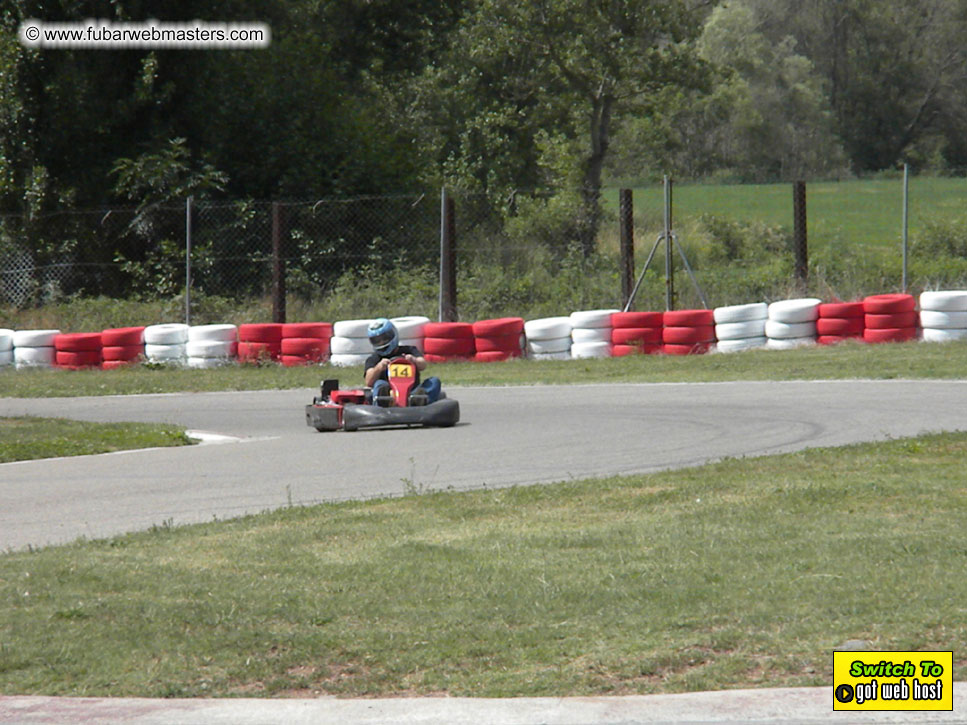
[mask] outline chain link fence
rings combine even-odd
[[[238,300],[264,299],[273,293],[320,300],[348,279],[419,275],[430,287],[441,269],[442,196],[436,192],[294,202],[206,201],[148,207],[66,211],[37,215],[0,215],[0,306],[26,308],[90,295],[121,299],[169,299],[189,293]],[[561,281],[588,290],[567,300],[571,305],[615,305],[621,298],[618,190],[609,188],[603,195],[596,254],[583,255],[573,235],[580,202],[561,194],[515,193],[501,199],[455,194],[456,265],[460,300],[474,300],[473,313],[515,308],[526,276],[531,300]],[[711,285],[710,304],[732,303],[731,297],[768,296],[791,263],[792,185],[688,185],[675,186],[673,226],[694,264],[699,281]],[[856,286],[879,292],[899,284],[903,202],[901,179],[808,183],[810,284],[822,273],[834,287],[812,291],[824,297],[854,292],[830,273],[856,276]],[[912,235],[933,234],[935,247],[945,238],[929,225],[939,216],[954,224],[961,217],[967,186],[965,178],[912,178],[910,220]],[[634,263],[636,276],[662,230],[664,202],[660,183],[634,189]],[[644,283],[640,304],[651,308],[664,307],[663,271],[657,260]],[[855,270],[867,259],[878,262],[886,254],[886,276],[874,269],[861,278]],[[922,284],[952,284],[941,269],[921,272]],[[694,305],[686,278],[681,278],[678,305]],[[722,219],[763,222],[764,227],[723,225]],[[759,233],[764,241],[752,248],[745,237]],[[759,288],[744,284],[757,275],[764,276]],[[951,243],[950,258],[960,255],[960,247]],[[532,271],[541,266],[550,271],[541,278]],[[499,298],[489,307],[482,297]],[[775,258],[774,269],[761,266]],[[967,256],[967,228],[962,245]]]

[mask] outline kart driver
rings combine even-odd
[[[403,357],[414,365],[416,372],[417,385],[410,394],[409,405],[428,405],[439,399],[441,388],[440,380],[436,377],[429,377],[421,383],[419,373],[426,368],[427,362],[418,348],[414,346],[399,344],[399,334],[395,325],[386,318],[372,320],[368,328],[368,337],[374,351],[365,362],[364,382],[366,386],[372,388],[372,400],[375,405],[388,406],[392,400],[388,378],[389,363],[392,359]]]

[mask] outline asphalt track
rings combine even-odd
[[[689,466],[724,457],[757,455],[967,428],[967,381],[822,381],[452,388],[449,396],[460,400],[462,420],[455,428],[318,433],[304,424],[303,409],[313,390],[33,399],[0,398],[0,415],[61,416],[90,421],[157,421],[231,437],[228,443],[0,464],[0,551],[59,543],[80,537],[99,538],[167,523],[175,525],[228,518],[289,505],[400,494],[414,490],[455,490],[529,484]]]

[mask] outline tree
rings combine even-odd
[[[698,14],[683,0],[539,0],[523,3],[512,0],[477,0],[468,12],[443,67],[430,69],[423,87],[430,102],[456,112],[448,124],[435,126],[437,142],[445,154],[441,160],[446,171],[471,178],[484,189],[518,187],[550,178],[575,186],[580,198],[580,211],[574,233],[586,255],[593,250],[600,217],[602,170],[609,152],[616,115],[654,112],[653,101],[668,86],[699,87],[705,83],[705,67],[696,54],[692,43],[700,28]]]

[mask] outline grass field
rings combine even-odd
[[[967,343],[932,343],[912,342],[897,344],[844,344],[833,347],[823,346],[786,351],[754,350],[731,355],[669,356],[640,356],[591,360],[545,361],[519,360],[496,363],[451,363],[434,365],[429,368],[446,386],[648,382],[701,382],[725,380],[843,379],[855,378],[967,378]],[[362,384],[362,368],[311,367],[294,369],[273,365],[263,367],[231,366],[222,369],[200,370],[137,367],[112,371],[0,370],[0,397],[42,397],[235,390],[317,388],[322,378],[339,378],[345,387]]]
[[[903,196],[902,177],[834,182],[816,182],[807,184],[808,242],[813,249],[836,245],[848,252],[899,257],[901,252]],[[793,228],[792,184],[683,184],[673,187],[674,227],[681,232],[687,231],[690,220],[703,214],[716,215],[743,221],[758,221]],[[912,177],[910,183],[909,225],[911,237],[930,219],[963,217],[964,200],[967,196],[967,178]],[[635,214],[652,234],[660,232],[663,215],[663,191],[660,185],[634,189]],[[604,197],[610,208],[617,209],[617,189],[608,189]]]
[[[396,499],[290,509],[226,522],[154,531],[0,557],[0,693],[94,696],[253,696],[376,695],[550,696],[668,692],[746,687],[830,685],[833,649],[850,639],[865,639],[878,650],[954,650],[954,680],[967,677],[967,488],[967,434],[951,434],[754,459],[730,460],[698,468],[633,477],[465,493],[433,493]]]
[[[49,419],[29,417],[0,417],[0,463],[22,460],[63,456],[86,455],[133,449],[185,445],[192,444],[183,431],[175,426],[134,423],[119,423],[101,424],[60,419]]]

